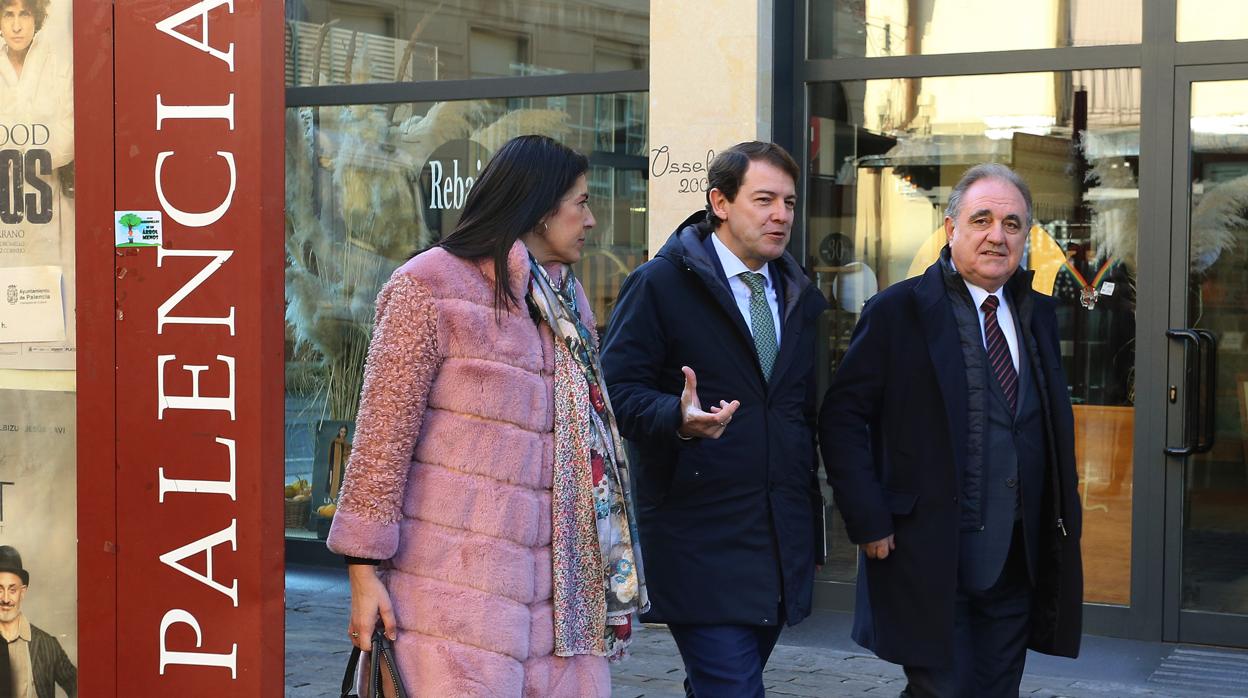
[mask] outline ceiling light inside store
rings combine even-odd
[[[989,116],[982,118],[986,128],[984,134],[987,138],[995,140],[1009,139],[1017,132],[1043,136],[1051,133],[1056,123],[1055,117],[1039,115],[1024,116]]]
[[[1239,114],[1226,116],[1208,116],[1192,117],[1190,123],[1192,132],[1197,133],[1228,135],[1248,134],[1248,114]]]

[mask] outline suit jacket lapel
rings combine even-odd
[[[913,291],[926,344],[945,407],[954,458],[955,476],[959,492],[967,461],[968,389],[965,365],[954,316],[947,298],[941,260],[929,267]]]
[[[691,265],[699,274],[715,299],[730,318],[750,350],[755,354],[753,338],[731,291],[727,277],[708,235],[696,242],[704,254],[690,259],[696,264]]]
[[[728,285],[728,281],[708,236],[701,238],[693,228],[687,227],[678,234],[685,251],[684,259],[685,265],[701,279],[708,292],[719,306],[735,329],[744,348],[753,359],[752,364],[743,364],[735,362],[741,368],[744,375],[753,377],[758,383],[760,392],[765,391],[765,385],[752,336]]]
[[[709,236],[698,237],[694,232],[680,233],[686,250],[686,263],[703,281],[709,291],[736,328],[750,355],[754,357],[754,374],[762,381],[762,373],[753,337],[729,286],[728,279]],[[804,314],[799,315],[794,312],[809,284],[800,268],[787,255],[770,263],[769,271],[776,290],[781,319],[780,347],[771,375],[764,383],[768,385],[776,381],[792,359],[805,323]]]

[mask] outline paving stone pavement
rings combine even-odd
[[[336,697],[351,647],[345,635],[349,595],[344,575],[317,574],[288,579],[286,598],[286,696],[295,698]],[[768,696],[818,698],[895,698],[906,684],[900,667],[881,661],[869,653],[787,644],[783,634],[765,670],[764,680]],[[612,667],[613,695],[617,698],[683,698],[683,668],[671,635],[662,628],[637,627],[631,658]],[[1126,683],[1035,675],[1026,674],[1019,694],[1028,698],[1125,698],[1129,697],[1214,698],[1208,691],[1181,691],[1144,682]]]

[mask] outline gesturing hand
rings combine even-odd
[[[737,399],[730,402],[721,400],[719,405],[710,407],[709,412],[702,409],[696,390],[696,376],[692,368],[683,365],[682,370],[685,377],[685,381],[680,400],[682,416],[682,423],[678,431],[680,435],[689,438],[705,438],[716,439],[722,435],[740,404]]]
[[[890,534],[887,538],[859,545],[860,549],[865,553],[868,558],[880,560],[887,558],[891,550],[895,549],[895,544],[894,535]]]

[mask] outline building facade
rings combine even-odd
[[[948,192],[968,165],[992,160],[1013,166],[1033,187],[1036,217],[1024,263],[1059,307],[1061,348],[1075,412],[1084,526],[1086,629],[1103,635],[1248,647],[1248,9],[1234,0],[746,0],[674,2],[639,0],[329,0],[73,3],[0,0],[31,15],[0,23],[0,157],[9,172],[0,215],[0,543],[18,549],[32,578],[24,612],[58,639],[82,675],[84,694],[108,694],[157,681],[250,681],[280,659],[280,611],[272,602],[284,560],[339,565],[323,548],[351,443],[376,291],[395,267],[451,230],[480,168],[508,137],[543,132],[587,154],[596,230],[577,269],[600,323],[607,324],[622,280],[661,245],[676,224],[704,204],[706,167],[716,150],[750,138],[781,142],[804,166],[791,250],[833,306],[820,321],[820,393],[839,362],[865,301],[882,288],[922,271],[940,251]],[[857,554],[829,505],[828,558],[815,589],[819,607],[851,608]],[[98,652],[120,635],[144,638],[132,653]],[[225,618],[238,638],[212,625]]]

